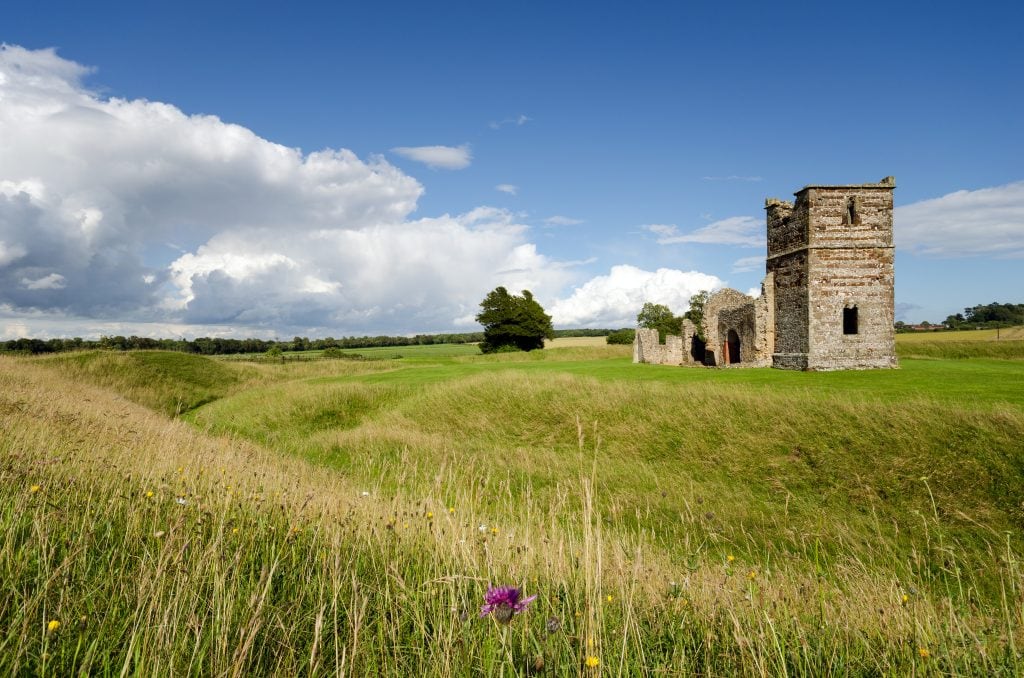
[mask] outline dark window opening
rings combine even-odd
[[[843,309],[843,333],[846,335],[854,335],[858,334],[858,310],[856,306]]]
[[[860,223],[860,218],[858,212],[858,200],[854,197],[848,197],[846,206],[843,217],[843,225],[854,225]]]
[[[740,350],[741,346],[739,336],[735,330],[729,329],[727,336],[727,344],[726,348],[727,352],[727,364],[735,364],[741,362]]]

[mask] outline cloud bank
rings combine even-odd
[[[970,191],[961,190],[936,198],[896,208],[894,218],[894,233],[897,247],[922,255],[940,257],[991,256],[1002,258],[1024,258],[1024,180],[1000,186]]]
[[[645,302],[665,304],[678,315],[688,310],[690,297],[702,290],[712,291],[724,287],[724,282],[715,276],[693,271],[685,272],[673,269],[660,268],[653,272],[627,265],[612,266],[608,275],[597,276],[575,289],[569,298],[557,301],[550,310],[556,324],[571,327],[635,327],[637,315]]]
[[[325,149],[309,153],[277,144],[211,115],[189,115],[167,103],[101,97],[82,84],[90,70],[51,51],[2,46],[0,54],[0,332],[4,336],[117,333],[171,336],[210,334],[246,336],[406,333],[478,328],[472,319],[484,294],[497,285],[533,291],[562,324],[630,324],[643,300],[666,300],[678,308],[697,287],[717,284],[716,278],[661,269],[653,275],[630,267],[614,267],[609,275],[582,282],[578,262],[555,261],[528,241],[529,228],[508,211],[483,207],[461,214],[410,220],[424,187],[380,156],[361,159],[347,149]],[[437,168],[460,168],[470,164],[469,146],[400,148],[395,151]],[[547,219],[552,226],[580,223],[562,216]],[[579,285],[567,300],[556,301],[573,284]]]

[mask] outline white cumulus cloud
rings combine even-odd
[[[894,218],[894,234],[897,247],[919,254],[941,257],[987,256],[1005,258],[1024,258],[1024,180],[1009,184],[970,191],[962,190],[939,197],[896,208]]]
[[[518,194],[518,186],[511,184],[503,183],[495,186],[495,189],[501,192],[514,196]]]
[[[393,153],[424,164],[434,169],[445,169],[454,170],[463,169],[471,164],[472,156],[468,143],[458,146],[445,146],[441,145],[412,147],[397,147],[392,149]]]
[[[636,317],[645,302],[664,304],[679,315],[688,310],[690,297],[702,290],[712,291],[724,287],[724,282],[715,276],[693,271],[660,268],[655,271],[649,271],[629,265],[612,266],[608,274],[595,277],[576,288],[568,298],[558,300],[551,308],[554,324],[564,327],[633,327],[636,323]]]
[[[516,292],[529,288],[561,324],[631,325],[643,301],[662,301],[681,311],[692,292],[721,285],[716,277],[663,269],[652,273],[624,265],[579,286],[565,299],[563,291],[580,281],[579,267],[593,262],[555,261],[538,250],[519,214],[483,206],[462,214],[410,220],[424,188],[382,157],[360,158],[347,149],[326,149],[307,153],[275,143],[211,115],[189,115],[169,103],[101,97],[82,83],[90,70],[51,51],[5,46],[0,48],[0,324],[5,337],[29,332],[54,335],[140,334],[166,336],[313,336],[446,331],[457,325],[474,330],[479,300],[498,284]],[[409,148],[410,156],[437,167],[462,168],[471,160],[469,146]],[[580,220],[551,216],[546,223],[567,226]]]

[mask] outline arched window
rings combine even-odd
[[[860,223],[859,206],[859,200],[855,197],[850,196],[847,200],[846,206],[844,212],[842,222],[845,225],[854,225]]]
[[[844,335],[854,335],[858,334],[858,310],[857,306],[843,308],[843,331]]]

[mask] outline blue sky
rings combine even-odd
[[[763,276],[763,201],[768,196],[786,197],[807,183],[862,183],[896,175],[897,302],[902,320],[935,322],[974,303],[1024,300],[1024,11],[1016,4],[897,3],[880,8],[829,4],[541,3],[266,4],[252,3],[36,3],[6,7],[0,40],[8,45],[0,59],[0,187],[0,335],[139,334],[327,335],[472,330],[476,302],[496,284],[531,287],[561,326],[616,326],[629,322],[645,299],[684,309],[689,293],[723,284],[748,292]]]

